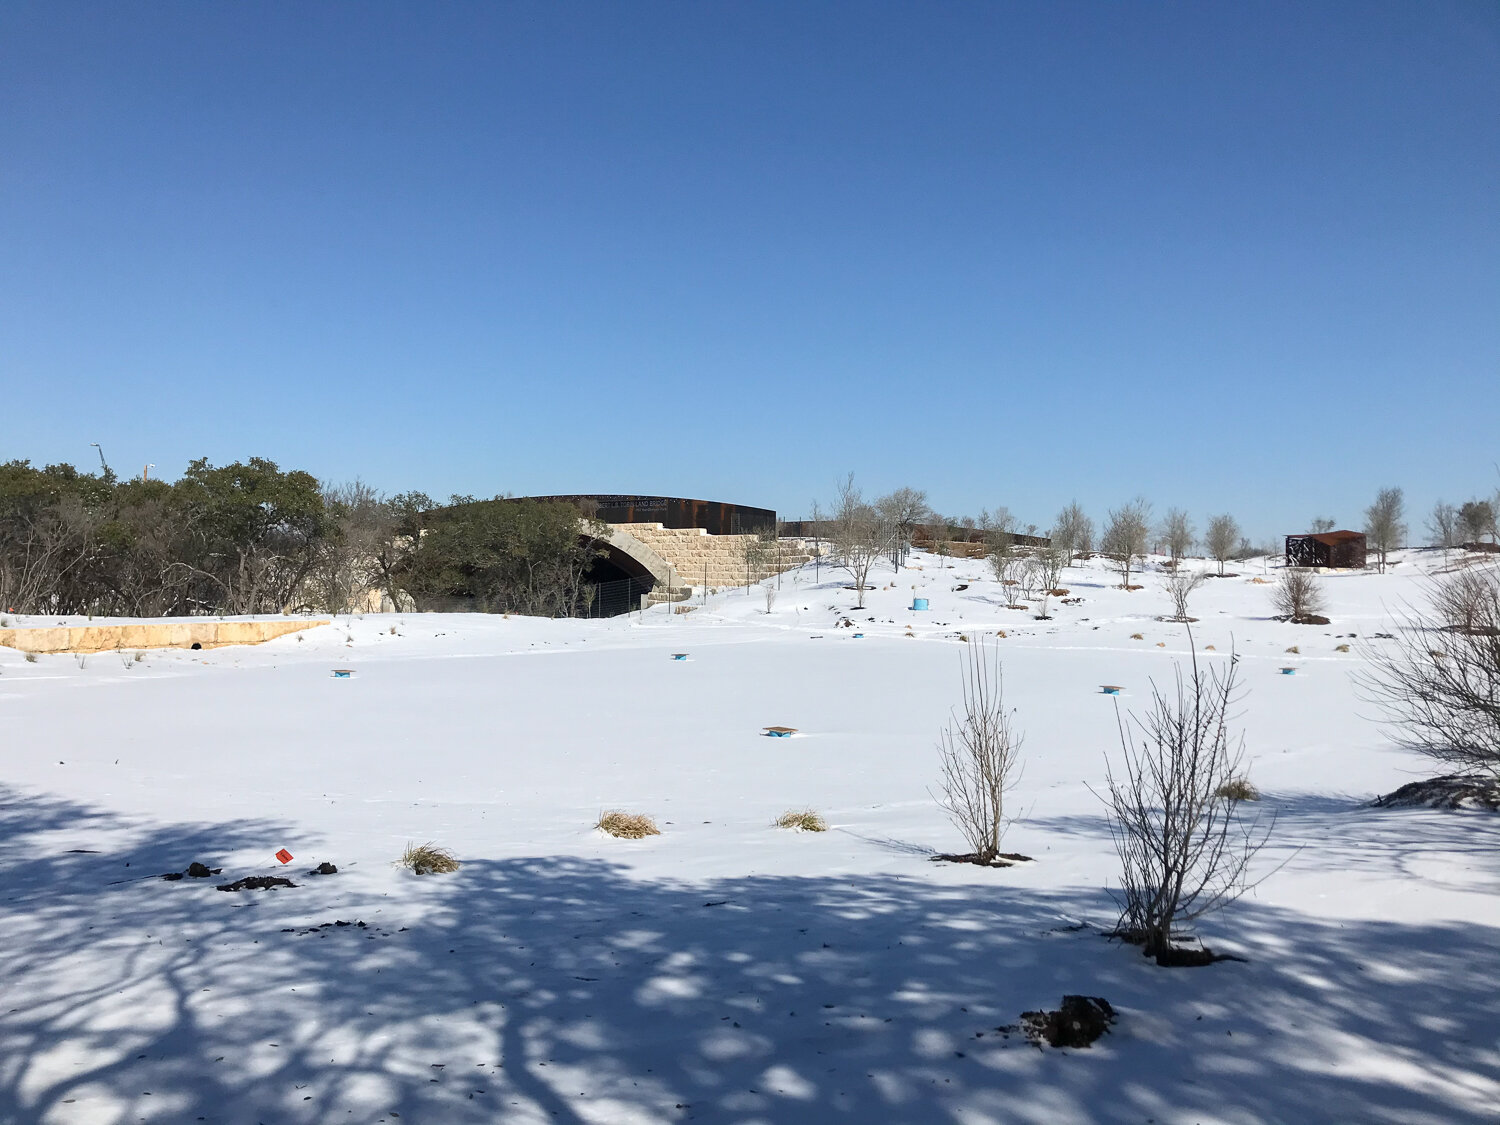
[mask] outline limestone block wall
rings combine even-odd
[[[699,586],[705,584],[712,587],[744,585],[747,579],[745,556],[746,546],[757,542],[758,536],[751,534],[712,535],[702,529],[671,529],[659,524],[618,524],[613,526],[648,546],[671,565],[683,586]],[[749,570],[749,581],[754,582],[802,564],[810,557],[791,545],[782,543],[778,568],[774,550],[771,556]]]
[[[212,619],[194,619],[172,622],[144,622],[32,628],[28,627],[0,629],[0,645],[33,653],[91,653],[107,651],[161,648],[190,648],[195,644],[204,649],[230,645],[258,644],[274,638],[329,623],[329,619],[297,618],[243,621],[220,621]]]

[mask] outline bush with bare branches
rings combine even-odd
[[[1241,774],[1244,741],[1230,736],[1230,711],[1236,696],[1237,657],[1232,656],[1224,672],[1200,667],[1194,650],[1189,671],[1177,668],[1175,693],[1153,687],[1151,707],[1145,716],[1119,720],[1120,762],[1107,762],[1105,801],[1112,836],[1122,867],[1117,934],[1140,944],[1161,963],[1179,963],[1183,952],[1173,948],[1174,928],[1227,905],[1251,887],[1250,866],[1269,836],[1271,821],[1244,817],[1225,792]]]
[[[1426,620],[1414,612],[1407,613],[1390,645],[1372,651],[1370,668],[1359,678],[1365,696],[1383,711],[1401,743],[1411,749],[1474,774],[1487,774],[1500,780],[1500,572],[1487,570],[1454,575],[1440,581],[1430,597],[1439,621]]]
[[[970,846],[974,863],[993,865],[1000,855],[1000,841],[1009,822],[1005,815],[1005,798],[1016,777],[1023,738],[1013,727],[1013,712],[1006,711],[1003,698],[1003,673],[997,650],[981,643],[968,646],[962,658],[962,700],[940,737],[941,793],[934,796]]]
[[[1168,572],[1164,580],[1164,588],[1172,600],[1174,609],[1174,621],[1185,622],[1191,620],[1188,613],[1188,601],[1193,592],[1206,582],[1207,576],[1204,572],[1179,566]]]
[[[1320,616],[1326,608],[1326,600],[1317,577],[1309,570],[1288,567],[1282,573],[1281,580],[1271,592],[1273,606],[1282,618],[1298,624],[1326,624]]]

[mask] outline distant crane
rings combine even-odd
[[[92,442],[89,444],[98,451],[99,456],[103,472],[107,477],[110,473],[110,470],[105,459],[100,443]]]

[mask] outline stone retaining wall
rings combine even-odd
[[[700,528],[672,529],[659,524],[637,523],[611,525],[647,546],[671,565],[681,585],[720,587],[745,585],[747,581],[746,547],[759,541],[759,537],[752,534],[731,534],[713,535]],[[811,556],[781,544],[779,566],[774,541],[767,558],[748,569],[749,582],[758,582],[778,572],[799,566]]]
[[[187,621],[0,629],[0,645],[26,652],[43,653],[89,653],[120,650],[199,647],[205,649],[231,645],[250,645],[329,623],[329,619],[308,619],[299,618],[249,621],[220,621],[209,619],[192,619]]]

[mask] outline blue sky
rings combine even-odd
[[[1381,485],[1404,486],[1415,526],[1436,497],[1459,500],[1500,486],[1500,4],[545,3],[93,4],[9,2],[0,8],[0,457],[90,464],[98,441],[120,472],[263,455],[321,477],[433,493],[652,491],[767,505],[797,516],[852,469],[869,494],[913,484],[947,514],[1002,506],[1041,525],[1074,496],[1096,515],[1136,494],[1195,514],[1231,510],[1258,538],[1290,531],[1322,513],[1352,525]]]

